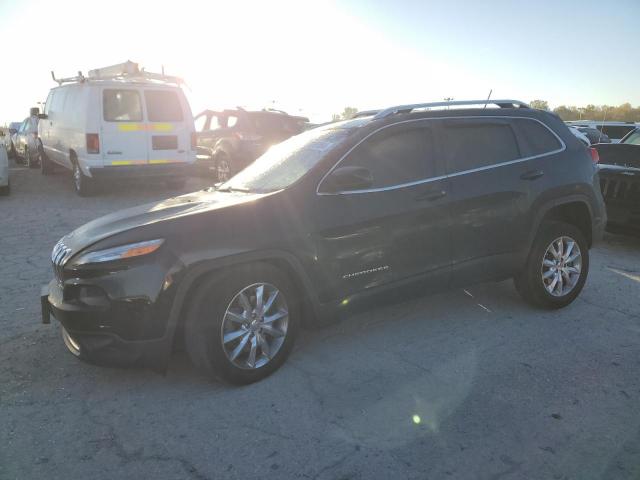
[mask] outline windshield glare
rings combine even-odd
[[[316,128],[293,137],[277,145],[272,146],[269,150],[250,165],[228,181],[220,186],[219,190],[235,190],[259,192],[271,192],[285,188],[299,179],[316,165],[324,156],[328,152],[350,134],[352,130],[341,128],[336,128],[332,126]]]

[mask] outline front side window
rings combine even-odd
[[[194,123],[196,131],[200,132],[204,131],[207,119],[207,115],[205,114],[201,114],[194,119]]]
[[[135,90],[117,89],[105,89],[103,92],[103,112],[105,121],[115,122],[138,121],[142,121],[142,107],[139,93]]]
[[[447,166],[447,172],[451,174],[498,164],[514,160],[521,157],[514,133],[508,123],[468,120],[450,122],[443,126],[443,133],[444,149]]]
[[[356,147],[339,165],[363,167],[369,170],[373,179],[372,189],[398,186],[427,179],[438,174],[433,152],[432,129],[422,127],[409,129],[405,127],[397,128],[391,127],[375,134]]]
[[[176,92],[169,90],[146,90],[144,91],[148,120],[151,122],[179,122],[183,120],[183,113],[180,101]]]

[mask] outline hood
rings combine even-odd
[[[237,192],[220,192],[205,190],[147,204],[114,212],[85,224],[65,236],[60,240],[73,254],[101,240],[131,229],[188,215],[192,215],[215,210],[253,201],[266,195]]]

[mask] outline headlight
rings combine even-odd
[[[163,243],[163,239],[152,240],[124,245],[107,249],[89,252],[80,255],[77,259],[72,261],[73,264],[78,265],[90,264],[120,260],[128,258],[141,256],[149,254],[157,250]]]

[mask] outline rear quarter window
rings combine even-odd
[[[142,121],[142,110],[140,96],[137,90],[115,89],[105,89],[103,92],[103,116],[105,121],[115,122],[138,121]]]
[[[536,120],[520,119],[514,119],[514,127],[518,130],[521,144],[522,153],[523,157],[528,157],[546,154],[560,150],[562,145],[556,136],[545,126]]]
[[[179,122],[183,120],[183,113],[180,101],[176,92],[169,90],[145,90],[144,94],[146,103],[148,120],[152,122]]]

